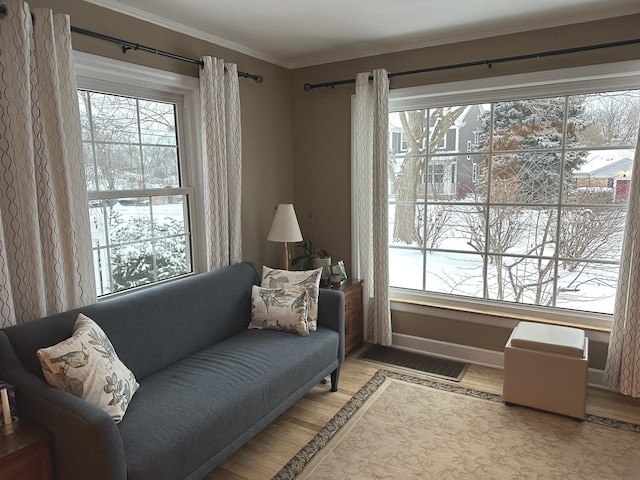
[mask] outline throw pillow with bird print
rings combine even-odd
[[[122,362],[117,355],[113,346],[104,332],[94,321],[80,313],[75,322],[72,337],[53,346],[37,350],[37,355],[46,381],[52,386],[60,388],[104,410],[118,423],[122,419],[133,395],[139,386],[134,375]]]
[[[267,266],[263,266],[261,286],[267,288],[278,288],[285,289],[293,287],[299,287],[306,288],[308,292],[307,319],[309,326],[309,331],[316,331],[317,327],[318,303],[322,267],[313,270],[303,271],[293,271],[273,269]]]
[[[302,287],[296,287],[285,289],[279,288],[271,289],[253,285],[252,290],[251,319],[248,329],[269,329],[285,331],[304,336],[309,335],[309,327],[307,319],[308,291]]]

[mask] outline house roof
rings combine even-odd
[[[622,155],[617,151],[604,151],[593,155],[574,176],[580,178],[612,178],[626,176],[630,176],[633,165],[633,159],[628,156],[628,152],[623,152]]]

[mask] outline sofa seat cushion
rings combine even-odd
[[[215,454],[231,443],[294,394],[324,368],[337,358],[339,338],[335,331],[321,327],[305,337],[274,330],[247,330],[188,357],[168,368],[144,379],[130,405],[126,416],[118,426],[127,456],[128,480],[183,478],[201,467]]]

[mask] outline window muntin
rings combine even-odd
[[[83,146],[92,230],[93,256],[98,295],[104,295],[156,282],[192,272],[192,262],[189,203],[192,190],[182,186],[180,172],[179,115],[178,103],[81,89],[78,93],[81,117]]]
[[[475,155],[457,156],[456,187],[447,193],[425,190],[423,183],[410,180],[408,172],[429,172],[429,163],[446,157],[441,138],[430,135],[421,143],[432,147],[391,154],[389,159],[393,176],[389,183],[390,243],[390,282],[392,287],[489,301],[497,299],[504,303],[541,306],[608,314],[612,312],[626,210],[626,197],[631,166],[624,158],[632,159],[635,140],[628,132],[638,128],[638,90],[581,95],[563,95],[449,107],[435,107],[407,111],[414,130],[421,125],[438,125],[442,121],[458,122],[460,141],[473,137]],[[628,123],[618,122],[617,129],[605,131],[604,113],[615,118],[626,118]],[[401,112],[391,112],[390,129],[402,125]],[[625,168],[609,174],[597,167],[608,163]]]

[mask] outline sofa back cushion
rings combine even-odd
[[[163,284],[106,299],[95,304],[5,329],[18,358],[27,369],[38,376],[43,377],[35,352],[40,348],[51,346],[71,336],[77,314],[81,312],[96,322],[105,332],[120,359],[135,375],[138,380],[161,370],[181,359],[246,329],[250,320],[252,286],[261,282],[261,275],[253,263],[244,262],[211,272],[195,275]]]

